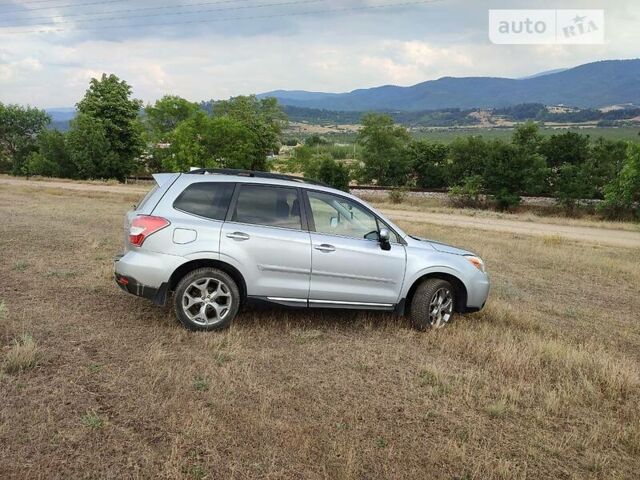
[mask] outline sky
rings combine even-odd
[[[640,4],[639,0],[578,1],[466,0],[285,0],[0,0],[0,102],[26,104],[42,108],[71,107],[82,97],[91,78],[113,72],[132,86],[135,97],[149,103],[169,93],[197,101],[284,89],[337,92],[389,84],[409,85],[446,76],[496,76],[516,78],[554,69],[569,67],[604,59],[640,58]],[[488,10],[494,8],[532,9],[549,8],[603,8],[605,12],[605,42],[600,45],[494,45],[488,39]]]

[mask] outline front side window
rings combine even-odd
[[[243,185],[240,189],[236,205],[231,220],[235,222],[269,226],[296,229],[302,229],[300,205],[296,189],[292,188],[257,185]]]
[[[329,194],[309,191],[308,196],[315,225],[315,231],[319,233],[338,235],[362,239],[377,239],[378,226],[376,218],[373,214],[356,203],[345,198]]]
[[[189,213],[216,220],[224,220],[234,191],[235,184],[231,183],[213,182],[205,182],[201,183],[194,183],[187,187],[174,202],[174,208]]]

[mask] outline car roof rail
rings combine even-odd
[[[298,176],[267,172],[241,169],[213,168],[201,168],[189,171],[188,174],[217,175],[228,175],[249,177],[292,181],[327,187],[330,187],[326,183]]]

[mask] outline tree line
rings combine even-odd
[[[487,140],[479,136],[460,137],[448,145],[422,140],[413,140],[406,128],[395,124],[389,116],[370,113],[364,117],[357,139],[361,146],[360,161],[352,175],[363,181],[392,186],[414,185],[423,188],[451,188],[453,193],[471,199],[488,198],[492,205],[501,210],[506,210],[520,204],[522,195],[543,195],[555,197],[562,206],[571,211],[582,199],[603,199],[601,211],[608,216],[617,217],[639,213],[637,203],[640,199],[640,144],[599,138],[592,142],[589,136],[569,131],[543,138],[536,123],[526,123],[516,127],[509,143],[498,139]]]
[[[461,137],[449,144],[413,139],[406,127],[396,124],[390,115],[370,113],[364,116],[353,150],[347,146],[320,146],[323,141],[318,135],[308,138],[305,145],[295,147],[288,171],[297,172],[346,190],[352,181],[397,187],[448,188],[461,203],[475,205],[481,202],[505,211],[518,205],[522,195],[546,195],[555,197],[569,211],[585,199],[603,199],[601,211],[611,217],[638,216],[640,195],[640,144],[599,138],[594,141],[587,135],[569,132],[543,137],[536,123],[525,123],[515,129],[510,141],[487,140],[479,136]],[[51,119],[44,111],[29,107],[0,104],[0,171],[21,175],[43,175],[78,179],[111,178],[122,180],[133,174],[147,174],[159,171],[187,171],[190,167],[229,168],[268,170],[273,167],[267,159],[279,151],[287,118],[275,99],[259,99],[254,96],[240,96],[224,101],[208,102],[206,110],[200,105],[175,96],[166,96],[144,108],[140,100],[132,98],[131,86],[114,75],[103,74],[100,79],[92,79],[84,97],[76,104],[77,112],[67,133],[47,129]]]
[[[114,178],[122,181],[131,174],[146,174],[162,171],[187,171],[190,167],[235,168],[267,170],[267,155],[277,153],[286,119],[275,99],[258,99],[254,96],[242,96],[212,103],[212,112],[206,112],[197,104],[176,96],[167,96],[143,108],[142,101],[132,98],[132,87],[114,75],[103,74],[100,79],[92,79],[84,96],[76,105],[77,114],[71,122],[69,131],[65,133],[48,129],[51,119],[47,113],[36,108],[0,104],[0,171],[20,175],[37,175],[77,179]]]

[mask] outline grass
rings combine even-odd
[[[21,334],[18,338],[14,339],[6,354],[3,368],[6,373],[16,373],[31,369],[37,366],[39,352],[37,344],[30,334]]]
[[[458,318],[448,329],[424,333],[412,330],[406,320],[380,313],[267,309],[243,311],[230,330],[214,334],[191,333],[179,327],[171,311],[119,291],[111,278],[111,256],[122,249],[122,216],[132,203],[120,195],[4,186],[0,190],[0,249],[0,297],[10,308],[0,306],[0,345],[4,374],[0,376],[0,478],[92,477],[237,478],[535,478],[636,478],[640,465],[640,340],[637,250],[415,222],[397,222],[410,232],[477,251],[486,261],[493,283],[489,304],[482,312]],[[31,352],[15,365],[39,367],[6,370],[7,360],[16,350]],[[13,267],[18,259],[29,258],[29,267],[22,272]],[[46,272],[75,272],[70,276],[50,275]],[[404,204],[396,208],[423,208]]]
[[[194,389],[201,392],[209,390],[210,386],[208,382],[200,377],[196,377],[194,381]]]
[[[16,261],[13,268],[16,271],[21,272],[25,271],[29,266],[29,263],[25,261]]]
[[[84,426],[94,430],[98,430],[104,428],[104,420],[94,411],[89,411],[81,416],[81,421]]]

